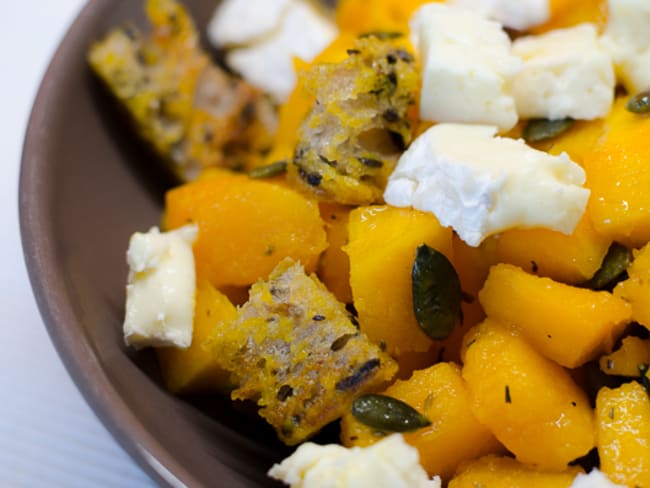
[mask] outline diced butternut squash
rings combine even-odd
[[[641,385],[635,382],[631,382],[615,389],[603,388],[599,391],[596,401],[598,449],[600,460],[600,468],[613,482],[623,484],[630,487],[646,488],[650,487],[650,401],[647,393]]]
[[[605,352],[610,352],[614,343],[622,333],[626,325],[631,322],[632,309],[628,303],[608,292],[601,292],[575,287],[532,275],[515,266],[500,263],[492,268],[484,287],[479,294],[480,301],[489,317],[515,326],[540,353],[562,365],[571,368],[579,366]]]
[[[532,33],[541,33],[556,29],[574,26],[585,22],[594,23],[602,31],[606,23],[608,13],[607,0],[551,0],[550,4],[551,18],[545,23],[532,29]]]
[[[225,295],[218,291],[207,282],[203,282],[197,288],[195,312],[193,324],[192,343],[188,349],[170,348],[157,348],[157,354],[162,374],[167,388],[173,393],[189,393],[205,391],[225,390],[232,386],[230,382],[230,374],[220,367],[213,354],[203,348],[203,344],[221,322],[235,320],[237,313],[236,309]]]
[[[618,284],[613,291],[615,295],[630,303],[632,307],[632,315],[633,319],[648,328],[650,328],[650,245],[647,245],[640,250],[633,250],[634,260],[628,268],[628,279]]]
[[[520,462],[548,470],[560,471],[566,469],[568,463],[588,453],[595,446],[595,434],[593,413],[587,395],[576,384],[567,371],[535,350],[516,329],[489,319],[469,332],[465,339],[463,376],[471,396],[472,411],[479,421],[490,429],[493,433],[517,458]]]
[[[263,181],[250,179],[246,176],[222,171],[212,176],[168,191],[166,198],[166,222],[168,228],[175,228],[192,221],[199,225],[199,235],[194,247],[194,251],[198,280],[206,279],[215,286],[245,286],[267,276],[282,259],[289,257],[301,262],[308,271],[314,271],[321,253],[327,246],[326,234],[321,220],[317,203],[288,188]]]
[[[605,122],[603,118],[590,121],[576,121],[571,128],[554,138],[534,144],[536,148],[546,151],[553,155],[558,156],[565,151],[573,161],[584,167],[584,160],[591,152],[594,146],[605,130]]]
[[[325,224],[325,228],[329,245],[322,255],[318,267],[318,276],[331,292],[343,303],[352,303],[352,293],[350,287],[350,269],[349,258],[342,248],[348,242],[348,223],[351,207],[330,203],[322,202],[320,206],[321,217]]]
[[[411,433],[404,434],[405,441],[416,447],[419,451],[421,464],[431,476],[439,475],[445,480],[449,479],[460,463],[490,453],[501,452],[503,448],[491,433],[477,421],[470,409],[468,393],[458,366],[452,363],[439,363],[427,369],[414,372],[411,378],[405,381],[398,381],[389,387],[383,394],[403,401],[431,420],[431,425]],[[372,428],[366,426],[356,420],[350,413],[343,417],[341,437],[345,446],[366,446],[374,443],[381,439]]]
[[[584,471],[578,467],[572,467],[560,472],[550,472],[522,464],[510,457],[499,457],[490,455],[463,465],[447,487],[450,488],[569,488],[578,474]]]
[[[497,253],[499,261],[516,265],[531,273],[551,278],[564,283],[576,284],[584,282],[591,278],[599,269],[612,241],[611,239],[600,235],[593,229],[589,216],[585,214],[578,224],[572,235],[567,235],[553,230],[540,228],[530,229],[512,229],[501,234],[497,241]]]
[[[634,377],[638,377],[640,373],[639,368],[640,365],[650,365],[650,340],[642,339],[638,337],[631,336],[623,339],[621,347],[612,353],[608,355],[601,357],[599,361],[600,369],[605,373],[611,375]]]
[[[384,343],[389,353],[398,357],[403,352],[428,351],[433,342],[418,326],[413,308],[411,273],[418,245],[426,244],[451,258],[452,253],[452,231],[442,227],[433,215],[415,210],[382,206],[358,207],[351,212],[348,226],[349,244],[343,248],[350,258],[351,289],[361,329],[375,343]]]
[[[336,22],[341,30],[359,34],[374,31],[395,31],[408,32],[408,23],[411,16],[421,5],[435,1],[445,1],[443,0],[382,0],[372,3],[365,0],[342,0],[337,3]]]
[[[650,191],[650,171],[648,171],[648,140],[650,140],[650,118],[634,114],[626,110],[627,98],[623,97],[616,101],[611,112],[605,120],[606,131],[598,140],[593,150],[585,157],[583,162],[587,177],[587,185],[591,190],[591,195],[588,205],[588,211],[597,232],[631,247],[640,247],[650,240]]]

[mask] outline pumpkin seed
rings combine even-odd
[[[627,110],[633,113],[639,114],[643,114],[650,113],[650,90],[640,93],[630,98],[626,106]]]
[[[433,339],[440,340],[447,338],[459,320],[461,313],[461,299],[462,295],[459,278],[453,266],[443,254],[426,245],[422,245],[418,247],[412,270],[412,289],[414,312],[419,325],[426,334]]]
[[[381,431],[392,432],[410,432],[431,425],[431,422],[423,415],[416,411],[413,407],[402,401],[388,396],[375,394],[366,394],[356,398],[352,404],[352,415],[360,422],[370,427]]]
[[[269,178],[277,176],[286,172],[287,168],[287,161],[278,161],[273,163],[263,166],[258,167],[251,170],[248,174],[250,178],[256,179],[260,179]]]
[[[534,119],[529,121],[526,126],[523,133],[523,138],[528,142],[538,142],[553,138],[559,135],[572,127],[574,120],[570,118],[566,118],[564,119],[551,120],[545,119]]]
[[[632,256],[631,251],[621,244],[615,243],[610,246],[606,255],[600,268],[591,279],[582,284],[581,287],[597,290],[601,290],[606,289],[617,282],[620,277],[624,273],[631,262]]]

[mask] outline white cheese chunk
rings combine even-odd
[[[223,0],[216,9],[208,25],[207,32],[210,42],[219,48],[245,45],[257,42],[278,30],[282,23],[282,20],[290,6],[301,0]]]
[[[591,24],[582,24],[575,27],[557,30],[538,36],[530,36],[517,39],[513,45],[513,53],[523,59],[523,68],[516,77],[512,88],[520,117],[531,118],[561,119],[566,117],[589,120],[606,116],[610,109],[614,99],[615,77],[611,56],[600,42],[595,26]]]
[[[646,0],[608,0],[609,15],[606,30],[603,41],[613,56],[618,76],[621,81],[631,93],[636,93],[650,89],[650,27],[650,2]]]
[[[442,225],[452,227],[465,242],[476,247],[488,236],[511,228],[545,227],[571,235],[584,212],[590,192],[581,186],[585,181],[585,172],[565,154],[556,157],[529,147],[522,140],[494,137],[497,131],[496,127],[449,124],[441,124],[432,127],[416,139],[400,159],[388,182],[383,198],[388,204],[398,207],[411,207],[433,213]]]
[[[174,346],[180,348],[188,348],[192,341],[195,288],[195,270],[192,245],[198,235],[198,227],[194,225],[187,225],[176,230],[162,233],[157,228],[153,228],[147,233],[136,233],[131,237],[127,254],[127,261],[130,269],[127,287],[126,313],[123,328],[125,343],[139,349],[145,347]]]
[[[293,58],[297,57],[305,61],[312,61],[337,35],[337,30],[333,23],[325,17],[306,1],[291,3],[285,14],[277,31],[259,42],[248,47],[230,51],[226,57],[226,62],[252,84],[271,94],[276,102],[281,103],[287,98],[295,86],[296,80],[294,69]]]
[[[495,125],[502,131],[510,130],[518,121],[514,99],[511,93],[511,81],[521,66],[521,61],[511,54],[511,41],[498,23],[486,19],[470,11],[441,4],[432,3],[423,5],[413,16],[410,24],[413,41],[421,57],[422,71],[422,87],[420,105],[420,115],[422,119],[432,121]]]
[[[525,30],[543,23],[550,19],[550,0],[447,0],[448,4],[458,6],[472,10],[481,15],[493,20],[497,21],[507,27],[519,30]]]
[[[419,452],[405,442],[402,435],[394,434],[369,447],[361,448],[357,447],[349,448],[334,444],[326,445],[318,445],[311,443],[304,443],[289,457],[280,464],[274,465],[269,472],[270,476],[294,488],[336,488],[343,487],[366,488],[441,488],[441,480],[436,476],[432,481],[419,463]]]
[[[625,488],[624,485],[615,484],[608,479],[608,477],[597,469],[593,469],[588,475],[582,474],[578,474],[575,479],[570,488]]]

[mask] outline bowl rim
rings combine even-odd
[[[46,184],[40,170],[48,160],[40,143],[47,124],[49,108],[54,103],[52,95],[56,90],[64,70],[64,60],[73,46],[77,45],[91,20],[114,3],[110,0],[89,0],[80,10],[57,47],[42,78],[32,107],[24,137],[20,167],[18,199],[20,232],[24,258],[32,290],[42,319],[52,342],[68,373],[86,401],[111,435],[141,468],[159,485],[172,488],[201,486],[200,482],[177,461],[147,430],[116,391],[89,344],[68,324],[78,322],[72,309],[66,292],[54,285],[57,276],[56,267],[47,257],[49,248],[53,246],[51,238],[42,232],[41,225],[47,218],[47,205],[43,204],[44,197],[34,198]],[[222,464],[222,470],[230,469]],[[213,463],[220,464],[216,458]]]

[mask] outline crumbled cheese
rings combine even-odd
[[[507,27],[518,30],[525,30],[543,23],[549,20],[551,11],[549,0],[447,0],[448,4],[454,5],[469,9],[488,18],[499,22]]]
[[[565,154],[556,157],[529,147],[522,140],[494,137],[497,131],[495,127],[448,124],[435,125],[418,137],[400,159],[389,181],[383,197],[388,204],[398,207],[411,207],[433,213],[443,226],[451,226],[466,243],[476,247],[486,236],[515,227],[543,227],[571,234],[584,212],[590,192],[581,186],[585,181],[585,172]]]
[[[173,231],[162,233],[157,228],[153,228],[147,233],[136,233],[131,237],[127,254],[127,261],[130,269],[127,288],[126,314],[123,329],[126,344],[136,348],[166,346],[186,348],[191,345],[193,326],[195,283],[195,271],[192,245],[198,235],[198,226],[188,225]]]
[[[294,488],[333,488],[344,487],[367,488],[441,488],[441,480],[437,477],[431,480],[419,463],[419,455],[416,449],[405,442],[402,435],[394,434],[365,449],[358,447],[348,448],[333,444],[323,446],[310,443],[303,444],[289,457],[280,464],[273,465],[268,475]]]
[[[495,125],[504,132],[510,129],[518,122],[515,102],[511,92],[511,81],[521,67],[521,61],[511,54],[511,41],[497,22],[490,21],[471,11],[442,4],[433,3],[422,6],[414,15],[410,23],[413,43],[417,47],[421,60],[423,77],[420,105],[420,115],[422,119],[432,121]]]
[[[571,118],[589,120],[606,116],[610,110],[614,99],[615,77],[611,56],[599,41],[596,27],[592,24],[582,24],[576,27],[555,30],[539,36],[530,36],[517,39],[513,45],[513,53],[523,59],[523,68],[517,75],[513,84],[513,91],[520,117],[525,118],[541,118],[554,119]]]
[[[247,81],[270,94],[277,103],[281,103],[287,99],[295,85],[294,56],[309,62],[337,37],[338,32],[335,25],[306,0],[295,0],[287,5],[279,14],[276,9],[271,16],[278,25],[269,31],[266,25],[269,19],[264,19],[263,23],[266,35],[240,48],[230,50],[226,55],[227,64],[242,75]],[[253,25],[261,18],[259,13],[243,22],[237,19],[236,25],[250,24],[249,31],[253,31]],[[213,20],[214,30],[213,41],[217,39],[217,25],[221,22],[218,17]],[[265,8],[260,8],[259,12],[266,12]],[[217,47],[224,47],[218,43]]]
[[[624,485],[615,484],[609,480],[609,478],[597,469],[593,469],[588,475],[582,474],[578,474],[570,488],[625,488]]]
[[[650,2],[646,0],[608,0],[608,21],[603,41],[605,45],[613,56],[616,67],[618,77],[630,92],[636,93],[650,89],[650,28]]]
[[[207,30],[208,38],[216,47],[223,48],[252,44],[259,41],[277,31],[281,24],[283,18],[290,6],[301,0],[223,0],[216,9],[209,23]]]

